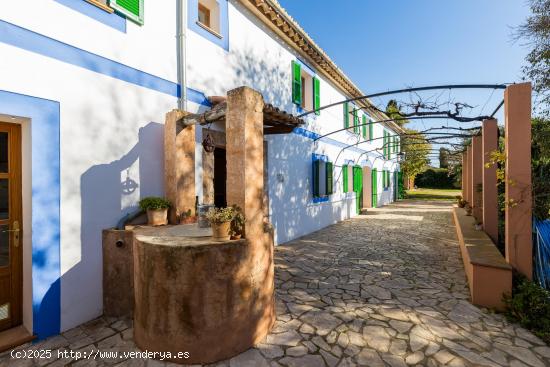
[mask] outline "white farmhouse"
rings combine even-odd
[[[20,0],[0,3],[0,231],[0,331],[18,327],[43,339],[102,315],[102,267],[101,230],[115,226],[125,215],[135,211],[140,197],[164,195],[163,123],[167,112],[178,107],[194,114],[204,113],[221,101],[228,91],[245,85],[260,92],[267,105],[305,123],[286,133],[265,130],[266,182],[270,221],[275,229],[275,244],[280,244],[358,214],[365,208],[384,205],[396,199],[399,183],[399,127],[371,105],[364,95],[274,0]],[[217,143],[209,173],[204,175],[203,139],[223,136],[224,124],[214,123],[196,128],[195,177],[197,204],[225,205],[225,150]]]

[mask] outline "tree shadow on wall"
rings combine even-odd
[[[91,279],[96,279],[89,291],[94,293],[93,298],[97,297],[101,300],[101,280],[103,271],[102,248],[102,230],[114,227],[123,216],[137,209],[136,203],[140,198],[153,195],[157,196],[163,193],[164,158],[162,147],[164,124],[151,122],[139,129],[138,141],[126,154],[119,159],[109,163],[92,166],[81,175],[80,180],[81,204],[81,233],[80,261],[62,276],[64,282],[74,287],[77,284],[87,285]],[[102,313],[100,300],[95,311],[88,309],[84,316],[89,319],[98,316]],[[65,307],[77,307],[81,299],[65,299]]]

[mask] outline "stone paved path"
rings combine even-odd
[[[213,366],[287,366],[292,367],[353,366],[530,366],[535,367],[550,366],[550,348],[532,334],[518,326],[507,322],[502,316],[471,305],[468,301],[468,290],[450,214],[450,204],[442,202],[402,202],[371,211],[368,215],[343,222],[276,248],[277,321],[273,331],[262,344],[230,360],[218,363]],[[130,321],[101,318],[34,346],[34,349],[47,347],[71,350],[135,350]],[[169,364],[152,361],[135,360],[73,361],[53,358],[47,361],[40,361],[39,365],[109,365],[164,366]],[[13,361],[5,354],[0,357],[0,365],[33,365],[32,361]]]

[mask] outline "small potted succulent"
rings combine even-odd
[[[234,217],[232,221],[231,220],[230,231],[231,239],[236,240],[240,239],[244,233],[244,227],[246,220],[241,208],[236,205],[231,206],[234,210]]]
[[[227,207],[223,208],[211,208],[206,214],[206,219],[210,222],[212,230],[212,237],[217,240],[229,240],[230,238],[231,222],[235,215],[235,209],[232,207]]]
[[[168,210],[171,206],[170,202],[166,199],[161,197],[147,197],[140,200],[139,205],[142,210],[146,211],[149,225],[157,226],[162,225],[166,225],[168,222]]]
[[[180,215],[180,224],[192,224],[197,222],[197,217],[196,215],[192,215],[192,212],[190,208],[189,210],[185,212]]]

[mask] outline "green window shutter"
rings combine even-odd
[[[371,179],[372,189],[372,207],[375,208],[377,207],[377,197],[378,199],[377,191],[378,193],[377,186],[377,170],[373,168],[371,173],[372,177]]]
[[[355,134],[359,134],[359,119],[358,112],[356,107],[354,107],[353,114],[353,119],[354,119],[353,123],[354,129],[353,129]]]
[[[316,115],[320,115],[320,111],[316,111],[320,106],[320,81],[317,77],[313,77],[313,85],[314,97],[313,103]]]
[[[333,193],[333,166],[332,162],[326,162],[326,192],[327,195],[332,195]]]
[[[387,139],[386,132],[387,131],[383,130],[383,156],[385,160],[386,156],[386,147]]]
[[[320,195],[320,184],[319,180],[320,176],[320,169],[321,161],[316,159],[313,163],[313,197],[319,197]]]
[[[144,23],[144,0],[110,0],[109,5],[111,7],[121,14],[125,15],[126,18],[131,20],[141,25],[145,24]]]
[[[362,134],[364,139],[366,140],[367,138],[367,120],[366,115],[363,115],[362,118]]]
[[[344,193],[348,192],[348,167],[347,165],[343,165],[342,167],[343,183],[343,191]]]
[[[373,139],[373,121],[369,120],[369,127],[368,125],[369,131],[369,141],[372,141]]]
[[[292,79],[293,77],[292,86],[292,102],[301,106],[302,100],[301,101],[302,96],[301,71],[301,67],[299,63],[292,61]]]
[[[349,128],[349,104],[350,103],[346,102],[343,104],[344,122],[344,127],[345,129]]]

